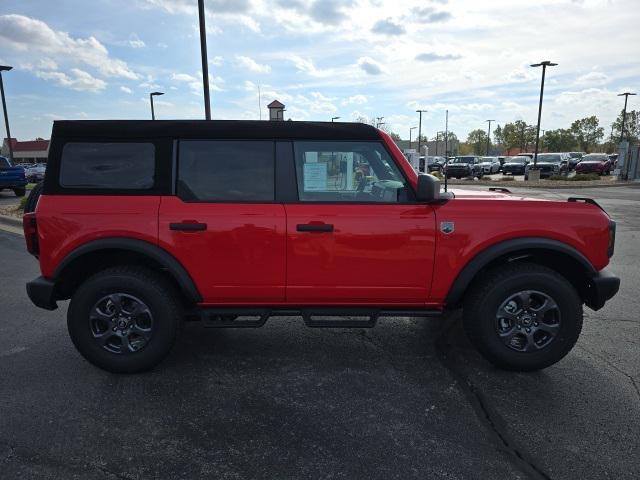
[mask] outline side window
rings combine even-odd
[[[127,189],[135,190],[152,188],[154,184],[155,170],[155,146],[151,143],[116,142],[103,143],[71,142],[65,144],[62,151],[60,171],[59,177],[61,186],[66,188]]]
[[[180,198],[186,201],[219,202],[270,202],[275,200],[275,190],[274,143],[270,141],[192,140],[179,141],[178,176],[177,193]]]
[[[319,141],[313,142],[299,141],[294,143],[296,171],[299,199],[303,202],[374,202],[391,203],[408,201],[409,191],[405,179],[385,149],[378,142],[357,142]]]
[[[10,164],[8,159],[0,156],[0,169],[5,169],[10,168],[11,165]]]

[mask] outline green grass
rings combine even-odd
[[[554,175],[549,177],[548,180],[557,181],[593,181],[600,180],[600,176],[597,174],[590,173],[592,174],[577,174],[572,177],[567,177],[563,175]]]
[[[19,204],[18,208],[20,211],[24,211],[25,206],[28,199],[28,195],[25,195],[25,196],[21,198]]]

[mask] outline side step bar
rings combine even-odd
[[[418,310],[394,309],[346,308],[306,307],[282,309],[274,308],[241,308],[229,307],[211,308],[205,307],[195,310],[191,316],[203,321],[206,327],[213,328],[255,328],[263,326],[270,317],[276,316],[301,317],[306,325],[313,328],[373,328],[380,317],[439,317],[444,312],[434,309],[422,309]]]

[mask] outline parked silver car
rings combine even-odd
[[[498,157],[487,156],[481,158],[480,166],[482,167],[484,174],[491,174],[500,172],[501,165]]]

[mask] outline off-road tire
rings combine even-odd
[[[161,276],[153,271],[145,268],[134,266],[119,266],[104,270],[92,276],[81,285],[72,296],[67,315],[67,324],[70,337],[78,350],[87,360],[100,368],[115,373],[134,373],[151,369],[163,360],[171,350],[177,336],[182,320],[183,314],[180,301],[172,285]],[[102,298],[113,293],[121,293],[135,297],[143,302],[152,314],[153,324],[149,341],[138,351],[123,353],[114,353],[105,349],[94,337],[90,324],[89,317],[97,302]]]
[[[43,188],[43,184],[44,183],[40,182],[33,187],[28,197],[24,207],[24,213],[30,213],[35,211],[39,197],[40,197]]]
[[[574,346],[580,334],[583,320],[582,301],[572,284],[564,277],[552,269],[539,265],[528,263],[515,263],[494,269],[476,280],[464,299],[463,325],[468,337],[479,352],[488,360],[499,368],[518,371],[532,371],[545,368],[561,360]],[[501,304],[513,294],[524,290],[542,292],[556,302],[560,316],[560,325],[555,337],[545,346],[539,350],[530,352],[515,351],[501,341],[498,334],[496,314]]]

